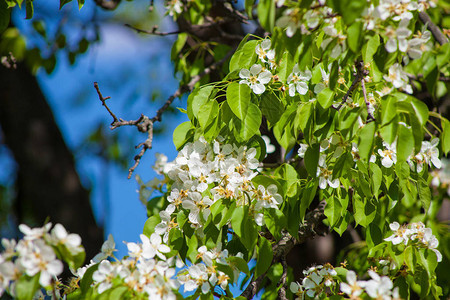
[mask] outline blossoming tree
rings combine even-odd
[[[138,179],[149,216],[138,243],[127,243],[129,254],[121,259],[114,256],[115,241],[110,235],[99,253],[86,265],[80,238],[67,232],[60,224],[33,229],[21,224],[22,241],[2,239],[3,251],[0,257],[0,294],[6,292],[18,299],[30,299],[37,296],[70,299],[173,299],[253,298],[260,290],[264,299],[323,298],[378,299],[438,298],[450,295],[445,273],[449,258],[449,232],[437,217],[449,192],[448,164],[444,158],[450,152],[450,122],[444,115],[448,101],[450,49],[444,26],[449,20],[439,12],[450,10],[446,3],[421,0],[359,0],[247,1],[237,4],[232,1],[165,1],[167,12],[181,26],[171,54],[178,72],[182,74],[180,87],[152,119],[144,115],[132,122],[120,119],[108,108],[113,119],[112,128],[131,125],[148,134],[129,174],[134,171],[140,159],[152,146],[153,126],[176,97],[188,92],[186,113],[190,120],[175,128],[172,139],[180,154],[171,162],[159,153],[154,168],[160,177],[147,183]],[[348,258],[307,268],[300,278],[295,278],[285,257],[295,246],[332,231],[342,236],[346,231],[354,231],[362,240],[346,246],[342,253]],[[245,36],[229,31],[235,22],[250,24],[255,31]],[[63,267],[65,261],[75,276],[68,284],[57,281]],[[107,107],[99,86],[95,84],[100,100]],[[166,35],[155,28],[150,34]],[[152,191],[158,191],[158,197],[150,198]]]

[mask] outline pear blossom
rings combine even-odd
[[[363,281],[357,281],[357,277],[355,272],[351,270],[350,269],[347,273],[346,278],[347,282],[341,282],[340,285],[340,290],[344,293],[348,295],[351,299],[355,299],[360,296],[363,292],[364,290],[365,282]]]
[[[329,85],[329,80],[330,74],[328,73],[320,67],[320,69],[322,77],[322,81],[315,85],[314,89],[314,93],[317,94],[318,94]],[[331,63],[328,67],[328,69],[329,71],[331,67]]]
[[[389,69],[389,74],[388,76],[384,75],[383,78],[387,81],[392,83],[394,87],[400,89],[404,90],[407,94],[412,94],[413,91],[411,86],[408,82],[408,78],[406,74],[398,63],[393,64]]]
[[[411,35],[412,31],[408,29],[409,19],[403,19],[398,25],[397,29],[390,27],[386,28],[386,33],[388,40],[385,45],[386,50],[390,53],[397,51],[397,49],[402,52],[406,52],[408,48],[408,43],[407,38]]]
[[[319,179],[319,187],[320,189],[324,189],[328,186],[332,187],[333,188],[338,188],[340,183],[338,178],[333,179],[332,171],[328,169],[328,168],[325,161],[326,157],[325,155],[320,155],[319,160],[316,177],[317,176]]]
[[[279,18],[276,22],[276,26],[283,28],[286,28],[286,34],[288,37],[292,37],[300,26],[301,24],[300,11],[297,9],[287,9],[283,12],[283,16]]]
[[[390,145],[383,141],[384,150],[378,149],[378,154],[382,157],[382,161],[381,162],[384,167],[389,168],[394,164],[395,164],[397,160],[396,151],[396,143],[395,141]]]
[[[24,239],[27,240],[34,240],[39,239],[47,235],[52,225],[51,223],[46,223],[43,227],[31,228],[24,224],[19,225],[19,229],[24,235]]]
[[[306,144],[300,144],[299,146],[301,147],[298,149],[298,153],[299,157],[304,158],[306,151],[308,147],[308,145]]]
[[[172,250],[166,245],[162,243],[162,239],[160,235],[153,233],[149,238],[143,234],[140,235],[140,236],[142,243],[142,256],[146,259],[154,258],[156,254],[161,260],[166,260],[164,253],[168,253]]]
[[[183,1],[181,0],[170,0],[166,3],[168,4],[164,7],[168,10],[170,16],[172,16],[176,21],[176,17],[183,12]]]
[[[101,252],[96,255],[93,259],[94,262],[99,262],[107,258],[108,257],[112,257],[114,252],[118,250],[115,249],[115,244],[113,236],[110,233],[108,236],[108,239],[103,243],[101,248]]]
[[[261,43],[256,46],[255,51],[258,56],[259,59],[263,62],[269,62],[272,68],[274,64],[275,54],[275,50],[271,48],[271,40],[269,39],[264,39]]]
[[[112,280],[115,276],[115,270],[113,265],[107,260],[102,260],[104,261],[101,261],[97,270],[93,273],[92,278],[96,283],[100,283],[97,289],[99,294],[100,294],[112,287]]]
[[[373,298],[378,299],[390,299],[391,294],[393,286],[392,282],[388,277],[384,276],[380,277],[378,274],[371,270],[368,271],[369,275],[372,279],[366,282],[365,283],[365,290],[368,295]]]
[[[51,233],[51,237],[54,243],[57,244],[61,243],[61,244],[65,245],[70,252],[75,255],[83,251],[84,250],[82,246],[81,245],[81,238],[78,234],[74,234],[74,233],[69,234],[64,227],[60,224],[56,224],[52,230]]]
[[[262,66],[258,64],[254,64],[249,70],[245,69],[241,69],[239,75],[242,80],[238,83],[242,84],[246,84],[252,89],[255,94],[260,94],[264,93],[265,89],[265,84],[269,83],[272,77],[271,71],[264,70]]]
[[[270,138],[268,136],[264,135],[260,137],[264,140],[266,147],[266,153],[268,154],[273,153],[276,149],[274,145],[272,144],[271,143]]]
[[[292,73],[289,75],[287,79],[289,87],[289,94],[291,97],[295,96],[296,90],[300,95],[305,95],[308,91],[308,83],[307,83],[311,78],[311,73],[308,69],[303,72],[299,70],[298,64],[296,64],[293,69]]]

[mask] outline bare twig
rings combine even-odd
[[[371,113],[370,110],[370,104],[367,98],[367,94],[365,86],[365,81],[364,76],[368,74],[367,70],[365,70],[361,62],[357,66],[357,71],[358,73],[362,73],[361,79],[360,79],[365,103],[367,108],[368,115],[367,120],[367,122],[374,121],[375,119]]]
[[[358,83],[363,79],[365,72],[362,72],[363,68],[363,62],[361,61],[356,63],[357,72],[354,75],[355,77],[350,87],[344,96],[343,95],[342,102],[334,109],[339,110],[344,105],[349,97],[355,89]]]
[[[294,246],[305,242],[309,239],[317,235],[323,235],[327,233],[328,229],[327,227],[321,228],[322,222],[325,218],[324,209],[326,205],[326,201],[321,201],[318,206],[318,207],[311,211],[306,215],[304,223],[300,225],[298,233],[299,237],[297,239],[293,237],[287,232],[283,232],[280,240],[272,246],[273,256],[272,265],[281,261]],[[255,296],[258,291],[261,284],[266,276],[266,272],[257,278],[253,278],[252,280],[244,291],[241,296],[251,299]]]
[[[146,140],[135,147],[137,149],[142,147],[139,153],[134,157],[135,164],[129,169],[128,178],[129,179],[136,168],[139,164],[141,159],[147,150],[152,148],[153,134],[153,127],[155,122],[160,122],[162,118],[162,114],[168,109],[175,99],[185,93],[193,90],[197,82],[199,82],[202,77],[210,73],[228,60],[229,57],[234,53],[234,49],[226,54],[222,59],[214,63],[199,74],[191,78],[189,83],[180,87],[169,97],[161,108],[157,111],[155,116],[151,119],[145,115],[142,114],[137,120],[131,120],[129,121],[117,118],[117,117],[106,104],[106,100],[111,98],[109,97],[103,97],[102,93],[101,93],[97,82],[94,82],[94,86],[103,105],[112,117],[113,121],[110,128],[113,129],[123,126],[136,126],[140,132],[149,134]]]
[[[181,31],[165,32],[160,32],[156,30],[158,30],[158,26],[156,25],[152,27],[152,30],[145,30],[137,28],[129,24],[124,24],[125,26],[134,30],[139,33],[143,33],[153,35],[161,36],[172,35],[181,33]]]
[[[281,260],[281,264],[283,268],[283,272],[281,277],[278,283],[278,285],[280,288],[278,292],[278,299],[284,300],[288,300],[286,296],[286,285],[287,273],[288,267],[286,261],[286,257],[282,257]]]
[[[442,45],[448,42],[448,40],[446,36],[442,33],[439,27],[434,24],[429,16],[426,12],[422,11],[423,12],[419,12],[419,18],[427,27],[431,32],[434,37],[439,44]]]

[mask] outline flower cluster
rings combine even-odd
[[[97,267],[92,276],[93,282],[92,284],[100,295],[113,287],[122,286],[126,286],[130,292],[148,297],[148,299],[176,299],[176,291],[178,290],[179,284],[175,277],[175,266],[180,267],[183,265],[174,257],[167,259],[164,254],[170,251],[169,247],[161,243],[161,237],[154,233],[150,238],[144,235],[140,236],[142,243],[127,243],[128,255],[121,260],[117,260],[113,262],[107,260],[115,250],[115,244],[111,234],[102,247],[102,252],[95,257],[104,259],[99,262],[92,260],[90,264],[84,267],[78,269],[75,275],[81,279],[84,275],[87,269],[91,267]]]
[[[223,138],[219,137],[210,144],[203,137],[193,143],[186,144],[174,161],[161,166],[159,171],[167,176],[171,182],[167,199],[169,203],[165,210],[160,212],[161,223],[156,226],[156,233],[163,236],[163,240],[167,241],[169,230],[179,227],[176,221],[176,214],[182,210],[188,212],[188,220],[192,228],[201,229],[207,220],[211,212],[210,208],[218,199],[232,199],[239,206],[248,205],[253,213],[258,225],[262,225],[262,208],[278,208],[283,199],[277,192],[277,188],[274,184],[267,187],[254,185],[252,179],[258,174],[256,170],[260,162],[256,159],[257,149],[227,144],[223,144]]]
[[[57,281],[57,276],[61,274],[63,270],[63,264],[57,257],[56,253],[60,251],[61,247],[64,247],[64,251],[74,256],[84,252],[81,242],[80,236],[76,234],[69,234],[61,224],[56,224],[49,233],[52,223],[48,223],[41,228],[31,228],[23,224],[19,226],[20,231],[25,235],[18,243],[14,240],[2,239],[2,245],[4,250],[0,255],[0,297],[5,291],[14,296],[15,294],[15,282],[26,275],[32,277],[39,276],[39,283],[41,287],[47,287],[53,284]]]
[[[361,281],[357,280],[357,277],[355,272],[350,269],[347,273],[346,278],[347,282],[342,282],[340,285],[340,290],[347,295],[348,295],[350,299],[361,299],[364,292],[371,299],[383,299],[387,300],[394,299],[400,299],[399,294],[398,287],[393,289],[393,284],[391,280],[386,276],[380,276],[375,272],[369,269],[368,273],[371,279],[367,281]]]
[[[234,274],[234,280],[237,281],[240,271],[228,262],[228,249],[221,250],[221,244],[219,243],[215,249],[208,250],[206,246],[201,246],[198,250],[197,259],[201,260],[201,262],[193,264],[178,273],[178,279],[180,284],[184,284],[184,292],[196,291],[199,287],[204,295],[214,290],[214,287],[217,285],[225,291],[227,287],[230,279],[228,275],[218,269],[218,265],[228,265],[232,267]]]
[[[309,297],[313,298],[327,292],[327,290],[336,284],[337,273],[333,266],[329,264],[321,265],[314,266],[308,269],[303,271],[305,276],[303,279],[301,284],[297,282],[292,282],[290,285],[290,291],[299,297],[296,299],[304,299],[305,294]]]
[[[420,248],[427,248],[431,250],[436,254],[438,263],[442,260],[442,255],[437,249],[439,242],[436,237],[432,234],[432,230],[430,228],[426,228],[422,222],[411,223],[406,225],[401,225],[397,222],[392,222],[389,226],[394,233],[390,236],[384,239],[386,241],[390,241],[394,245],[401,244],[408,245],[412,244]]]

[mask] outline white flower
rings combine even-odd
[[[238,83],[242,84],[246,84],[252,89],[255,94],[260,94],[264,93],[265,89],[265,84],[269,83],[272,77],[271,71],[263,70],[262,66],[258,64],[254,64],[249,70],[245,69],[241,69],[239,75],[242,80]]]
[[[314,93],[317,94],[318,94],[329,85],[329,80],[330,74],[326,72],[323,68],[320,68],[321,73],[322,77],[322,82],[319,83],[315,85],[314,89]],[[329,71],[331,67],[331,63],[328,67]]]
[[[408,84],[408,76],[403,71],[402,66],[397,63],[396,63],[389,68],[389,74],[388,76],[384,75],[383,78],[387,81],[392,83],[395,88],[402,89],[408,94],[412,94],[413,92],[411,85]]]
[[[182,0],[169,0],[166,6],[165,7],[168,11],[170,16],[174,17],[175,20],[177,16],[183,12],[183,4]]]
[[[298,149],[298,153],[299,157],[304,158],[306,151],[308,147],[308,145],[306,144],[300,144],[299,146],[301,147]]]
[[[288,76],[287,80],[289,85],[289,94],[291,97],[295,96],[296,90],[300,95],[305,95],[308,91],[308,83],[307,83],[311,78],[311,72],[307,69],[304,73],[299,70],[297,63],[293,69],[292,73]]]
[[[290,291],[296,295],[297,296],[296,300],[303,300],[304,298],[304,291],[302,285],[297,282],[291,282],[290,287]]]
[[[169,247],[167,245],[163,244],[162,245],[162,241],[161,236],[155,233],[153,233],[150,237],[150,239],[146,236],[142,234],[141,233],[140,237],[143,243],[142,246],[142,255],[145,259],[149,259],[155,257],[155,255],[159,257],[160,259],[165,260],[167,259],[163,253],[167,253],[171,251]]]
[[[406,246],[409,240],[409,236],[412,232],[405,226],[400,226],[399,222],[394,222],[389,225],[389,226],[392,231],[394,231],[394,234],[383,240],[388,241],[390,241],[395,245],[399,244],[403,242]]]
[[[319,177],[319,187],[320,189],[324,189],[328,186],[327,185],[333,188],[338,188],[340,183],[338,178],[334,179],[333,178],[332,171],[328,169],[328,168],[325,161],[326,157],[325,155],[320,155],[319,160],[316,177]]]
[[[372,280],[367,281],[365,284],[365,289],[367,294],[371,297],[377,299],[390,299],[391,292],[393,287],[393,283],[392,282],[388,277],[384,276],[380,277],[378,274],[371,270],[367,271],[372,279]]]
[[[266,147],[266,153],[268,154],[273,153],[276,149],[274,145],[272,145],[269,137],[265,135],[264,135],[260,137],[264,140]]]
[[[378,149],[378,153],[382,158],[382,162],[381,162],[384,167],[389,168],[397,161],[396,154],[396,142],[394,141],[391,145],[388,144],[384,142],[383,143],[384,148],[385,146],[385,150]]]
[[[351,299],[355,299],[361,295],[364,290],[363,291],[364,286],[364,282],[362,281],[357,281],[356,273],[354,271],[350,270],[347,273],[346,278],[348,283],[343,282],[340,284],[340,288],[342,292],[350,296]]]
[[[92,279],[97,283],[99,283],[98,289],[98,293],[100,294],[112,287],[112,280],[115,276],[115,270],[113,265],[107,260],[103,260],[99,265],[98,269],[93,273]]]
[[[61,244],[65,245],[70,252],[74,255],[75,255],[83,251],[83,247],[81,245],[81,237],[77,234],[69,234],[64,227],[60,224],[56,224],[52,230],[51,235],[53,242],[57,244],[61,243]]]
[[[275,55],[275,50],[271,49],[271,40],[269,39],[264,39],[261,43],[256,46],[255,51],[258,56],[259,59],[263,62],[268,62],[272,65],[270,66],[273,67]]]
[[[117,251],[115,248],[115,243],[112,234],[110,234],[109,233],[108,238],[103,244],[101,250],[101,252],[94,257],[93,260],[93,261],[97,263],[107,258],[107,257],[111,257],[113,256],[113,252]]]
[[[24,224],[19,225],[19,229],[24,235],[24,239],[27,240],[33,240],[41,238],[48,234],[48,232],[52,225],[51,223],[46,223],[43,227],[39,228],[31,228]]]
[[[399,24],[398,28],[395,30],[391,27],[387,27],[386,33],[388,40],[385,46],[386,50],[390,53],[397,51],[397,43],[398,45],[398,50],[402,52],[406,52],[408,48],[408,42],[406,39],[411,35],[411,31],[407,27],[409,23],[409,19],[402,19]]]
[[[287,37],[292,37],[300,26],[300,21],[301,19],[299,15],[299,10],[297,9],[287,9],[283,12],[283,16],[279,18],[276,22],[276,26],[280,27],[282,28],[287,27],[286,32]]]

